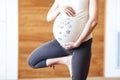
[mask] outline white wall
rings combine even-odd
[[[14,80],[18,78],[18,1],[16,0],[0,0],[0,80]]]
[[[120,32],[120,0],[107,0],[106,3],[107,3],[106,8],[106,21],[105,25],[106,23],[105,30],[105,34],[106,32],[105,37],[105,70],[104,68],[105,72],[105,77],[120,77],[120,67],[116,64],[118,64],[118,59],[119,61],[118,57],[120,53],[118,53],[118,32]]]

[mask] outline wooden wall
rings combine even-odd
[[[45,42],[50,40],[53,38],[52,29],[52,23],[47,23],[46,19],[46,15],[49,9],[53,2],[53,0],[19,0],[19,74],[19,78],[32,78],[49,77],[67,77],[69,76],[68,69],[63,65],[57,65],[55,70],[54,70],[51,68],[34,69],[30,68],[27,64],[27,58],[28,56],[31,52],[34,49]],[[92,55],[91,65],[90,69],[89,76],[103,76],[103,72],[104,56],[103,57],[104,53],[104,6],[105,0],[99,0],[100,4],[99,5],[100,9],[99,12],[99,23],[93,33],[93,37],[94,37],[93,41],[92,50],[93,54]]]

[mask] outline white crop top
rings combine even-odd
[[[78,39],[84,28],[88,20],[89,14],[88,16],[89,12],[89,7],[88,9],[89,5],[89,0],[57,0],[58,3],[60,7],[63,6],[70,6],[75,10],[76,14],[76,16],[74,17],[70,17],[68,16],[64,13],[59,14],[56,19],[53,26],[53,33],[57,41],[62,44],[63,43],[70,42],[74,42]],[[87,40],[92,37],[91,34],[90,34],[86,40]]]

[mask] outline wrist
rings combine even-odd
[[[58,10],[59,14],[64,12],[63,7],[59,7]]]
[[[76,41],[74,45],[76,46],[74,47],[79,47],[80,46],[82,42],[78,41]]]
[[[58,14],[60,14],[62,10],[61,10],[60,6],[57,10],[58,10]]]

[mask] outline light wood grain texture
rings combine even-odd
[[[58,65],[56,66],[56,70],[54,70],[51,68],[34,69],[30,68],[27,64],[27,60],[28,56],[31,52],[33,50],[37,47],[44,43],[45,42],[50,40],[53,39],[52,28],[52,23],[47,23],[46,18],[47,13],[49,9],[53,2],[53,0],[19,0],[19,78],[33,78],[50,77],[69,77],[69,73],[67,67],[63,65]],[[93,51],[92,57],[90,69],[89,74],[89,76],[103,76],[104,56],[103,57],[104,53],[104,6],[105,0],[98,0],[100,1],[99,8],[100,6],[99,15],[99,22],[93,33],[93,38],[92,53]]]
[[[70,80],[70,78],[41,78],[43,79],[40,78],[38,79],[18,79],[21,80]],[[120,80],[120,78],[109,78],[97,77],[91,77],[86,80]]]

